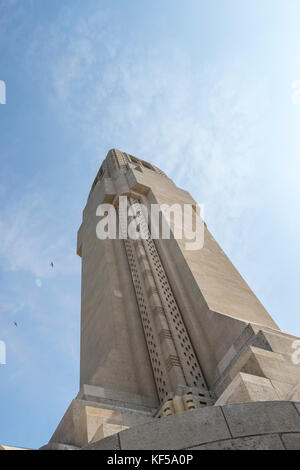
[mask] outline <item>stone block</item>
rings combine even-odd
[[[300,416],[300,402],[296,402],[298,403],[294,403],[295,406]]]
[[[282,436],[282,440],[287,451],[288,450],[300,450],[300,433],[292,433],[288,434],[283,434]]]
[[[95,442],[89,444],[83,447],[81,450],[120,450],[119,437],[118,433],[114,435],[110,436]]]
[[[223,405],[229,403],[236,403],[256,401],[268,401],[281,399],[270,380],[266,378],[244,373],[239,373],[228,386],[216,402],[216,405]]]
[[[119,432],[128,428],[125,426],[115,424],[111,424],[105,423],[99,426],[95,434],[91,440],[90,442],[95,442],[104,438],[118,433]]]
[[[97,432],[102,425],[110,421],[113,417],[118,419],[120,424],[122,420],[121,413],[118,411],[101,408],[94,407],[90,406],[85,406],[83,409],[75,429],[74,444],[81,447],[92,441]],[[99,438],[106,437],[109,432],[109,428],[103,428]],[[111,435],[120,430],[120,428],[114,431],[111,427]]]
[[[259,402],[230,404],[223,407],[223,411],[228,425],[233,437],[249,436],[258,434],[262,434],[286,432],[300,432],[300,417],[295,408],[291,402],[284,402],[275,401],[271,402]]]
[[[46,445],[41,447],[39,450],[54,450],[65,451],[76,450],[80,450],[80,448],[75,446],[70,445],[61,443],[51,442]]]
[[[131,428],[118,434],[120,435],[121,450],[158,450],[162,449],[166,450],[170,449],[174,450],[179,449],[183,449],[203,443],[215,441],[221,439],[228,439],[231,437],[220,407],[208,407],[155,420],[149,423]]]
[[[275,434],[265,435],[246,437],[227,440],[206,444],[195,447],[189,450],[284,450],[284,447],[280,439],[279,435]]]

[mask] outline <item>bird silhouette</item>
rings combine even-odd
[[[13,321],[15,322],[13,322],[16,327],[18,326],[17,322]]]
[[[54,266],[53,261],[52,263],[51,261],[50,265],[53,269]]]

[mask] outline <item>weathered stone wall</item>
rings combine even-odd
[[[187,449],[200,450],[300,450],[300,403],[281,401],[273,401],[271,402],[243,403],[208,407],[186,412],[169,417],[155,420],[123,431],[83,447],[83,450],[179,450]]]

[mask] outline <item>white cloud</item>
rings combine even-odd
[[[79,273],[79,263],[76,263],[75,247],[70,246],[70,239],[69,234],[64,234],[62,225],[60,223],[58,214],[50,213],[47,205],[46,198],[38,188],[34,189],[31,187],[24,189],[22,198],[8,203],[0,212],[0,232],[1,236],[0,255],[5,262],[5,268],[12,271],[18,271],[18,270],[30,272],[33,277],[38,278],[47,278],[58,274]],[[50,267],[51,260],[55,262],[55,270]]]
[[[259,147],[259,121],[266,97],[266,88],[264,83],[246,75],[243,71],[243,64],[238,63],[216,69],[209,64],[201,69],[187,58],[181,51],[174,49],[166,58],[157,45],[145,48],[133,43],[125,47],[116,40],[108,18],[101,12],[73,21],[71,13],[66,9],[60,19],[43,35],[48,37],[47,48],[34,52],[49,57],[47,85],[51,90],[51,98],[59,117],[86,145],[95,172],[109,147],[116,147],[150,160],[166,171],[180,186],[190,190],[195,198],[206,205],[206,214],[212,224],[222,224],[227,229],[229,246],[233,221],[252,205],[255,199],[250,187],[261,158]]]

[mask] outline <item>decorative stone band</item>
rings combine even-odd
[[[172,367],[176,366],[180,367],[180,362],[178,356],[170,355],[167,359],[166,364],[167,366],[167,370],[171,370],[172,368]]]
[[[149,230],[139,201],[130,197],[129,202],[134,215],[129,216],[119,212],[119,220],[121,231],[124,235],[128,224],[135,218],[140,227],[140,231],[145,235],[143,239],[133,240],[124,236],[124,242],[140,312],[159,397],[163,404],[169,393],[175,391],[178,386],[189,386],[198,387],[208,395],[207,388],[190,340],[186,330],[178,307],[159,256],[154,243],[150,236]],[[128,217],[127,221],[122,218]]]
[[[139,246],[130,239],[125,239],[124,242],[136,295],[143,327],[149,352],[150,358],[160,400],[163,402],[168,392],[172,387],[169,381],[167,370],[163,358],[163,352],[160,341],[158,339],[159,332],[165,327],[160,326],[160,315],[154,317],[151,313],[151,307],[145,291],[145,279],[151,271],[150,267],[147,267],[142,274],[135,249]],[[126,223],[123,219],[123,214],[119,213],[119,220],[121,231],[125,230]]]
[[[165,338],[172,339],[171,333],[170,330],[161,330],[159,334],[160,341],[161,341],[162,343]]]
[[[152,295],[156,295],[159,297],[161,306],[174,342],[175,349],[183,372],[185,376],[185,384],[189,386],[200,387],[207,391],[207,387],[192,345],[184,324],[181,313],[179,309],[160,258],[156,249],[154,241],[151,238],[147,222],[143,214],[139,201],[134,202],[136,218],[140,226],[141,232],[148,236],[142,241],[152,273],[156,289],[151,291]]]
[[[190,411],[196,409],[196,401],[192,395],[186,394],[182,396],[180,396],[176,395],[172,398],[165,402],[161,409],[161,411],[159,417],[171,416],[171,415],[179,413],[186,411]]]

